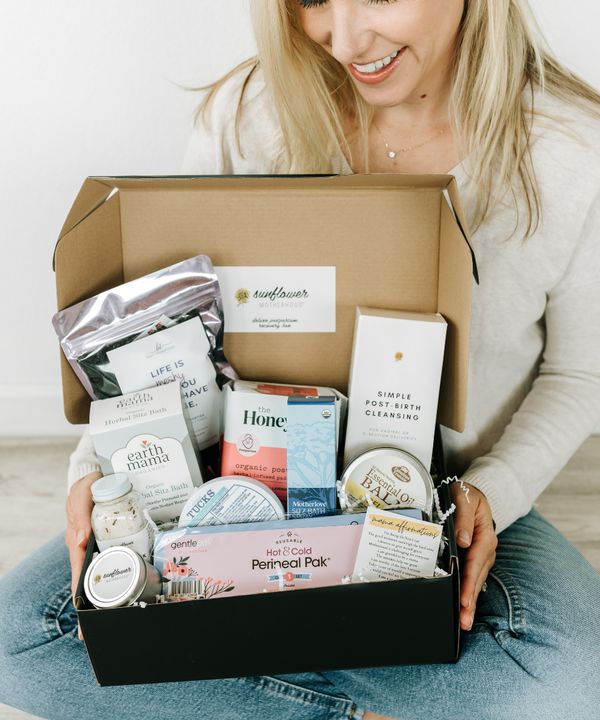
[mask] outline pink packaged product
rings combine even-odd
[[[334,397],[338,432],[345,416],[347,401],[344,395],[331,388],[308,387],[241,381],[236,381],[224,387],[224,433],[222,455],[221,475],[241,475],[259,480],[271,488],[283,503],[287,503],[287,432],[288,398],[292,396],[307,397]]]
[[[192,600],[194,595],[205,598],[251,594],[338,585],[350,579],[353,571],[365,514],[347,516],[331,525],[315,524],[315,519],[289,521],[282,527],[262,529],[255,527],[251,531],[222,532],[220,528],[181,528],[158,534],[154,550],[154,564],[169,582],[166,587],[166,595]]]

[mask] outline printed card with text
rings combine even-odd
[[[388,581],[406,578],[433,577],[441,539],[442,527],[436,524],[409,518],[372,507],[368,510],[363,528],[353,574],[353,581]]]
[[[227,333],[331,333],[336,331],[336,268],[332,266],[253,266],[249,267],[221,266],[216,268],[222,295]]]

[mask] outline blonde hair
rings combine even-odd
[[[600,117],[600,93],[564,67],[552,54],[544,42],[526,0],[465,0],[465,9],[458,35],[450,109],[450,121],[462,155],[468,158],[474,198],[473,225],[478,226],[507,192],[512,194],[518,207],[518,196],[525,198],[527,236],[538,227],[541,216],[541,203],[531,156],[530,133],[535,110],[533,103],[534,91],[539,90],[577,105]],[[236,115],[237,141],[240,146],[239,131],[244,91],[253,73],[260,67],[281,127],[283,150],[278,173],[332,173],[343,152],[353,163],[351,141],[358,140],[365,172],[369,171],[368,133],[374,110],[361,97],[346,68],[306,35],[299,23],[295,0],[252,0],[251,10],[258,55],[241,64],[211,86],[198,111],[205,117],[218,89],[235,74],[249,70],[244,82]]]

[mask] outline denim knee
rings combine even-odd
[[[24,591],[15,575],[18,574],[14,571],[0,578],[0,682],[2,681],[3,671],[3,659],[20,651],[22,642],[21,633],[16,631],[20,622],[17,616],[22,606]]]
[[[68,556],[60,535],[38,550],[0,579],[0,655],[4,658],[44,644],[71,632],[76,624],[76,615],[71,601],[70,578]]]
[[[501,543],[497,565],[492,569],[488,584],[496,582],[503,586],[507,607],[508,625],[493,628],[497,642],[530,678],[531,701],[539,714],[550,718],[559,717],[596,718],[600,695],[598,648],[600,644],[600,576],[568,541],[535,510],[507,531],[508,542]]]
[[[17,630],[18,620],[14,615],[14,610],[18,608],[19,592],[19,584],[14,581],[11,573],[0,578],[0,703],[11,704],[11,685],[15,683],[14,658],[21,650],[23,639],[21,632]]]

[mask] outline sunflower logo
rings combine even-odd
[[[238,302],[238,306],[245,304],[250,301],[250,291],[245,288],[239,288],[235,293],[235,298]]]

